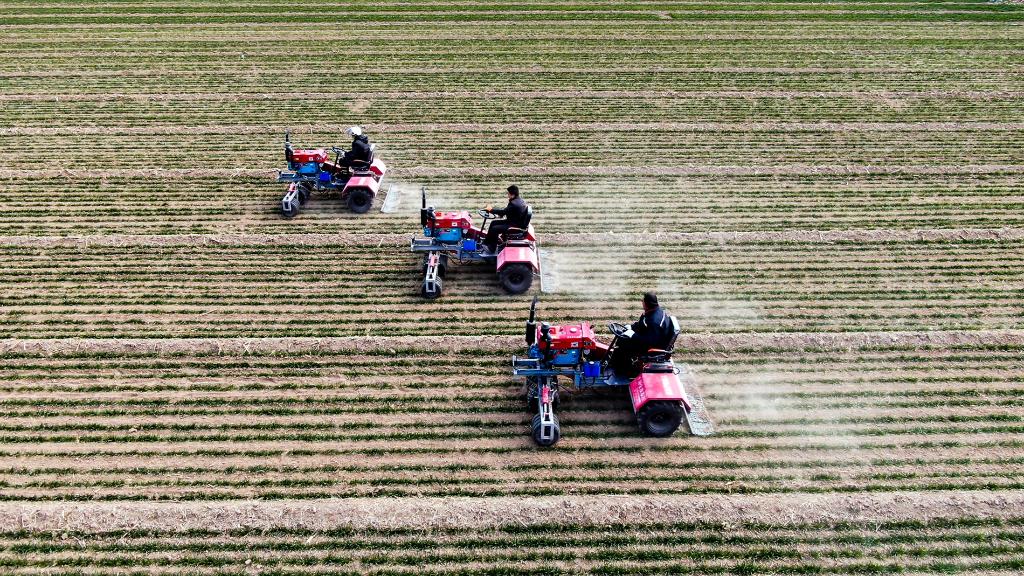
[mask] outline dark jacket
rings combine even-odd
[[[365,134],[354,137],[351,150],[346,152],[344,156],[344,163],[350,164],[354,161],[358,161],[369,162],[371,154],[370,145],[368,138]]]
[[[528,206],[521,197],[517,197],[508,203],[506,209],[493,209],[491,213],[505,217],[509,227],[521,228],[525,229],[527,225],[527,214]]]
[[[651,348],[663,349],[668,346],[674,334],[674,330],[669,314],[665,313],[662,308],[658,307],[650,312],[646,312],[635,322],[631,325],[634,335],[630,340],[644,351]]]

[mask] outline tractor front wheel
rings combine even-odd
[[[682,405],[677,401],[650,401],[637,414],[639,427],[644,434],[655,437],[667,437],[672,435],[680,425],[684,414]]]
[[[438,277],[435,282],[431,285],[426,282],[424,282],[421,288],[421,295],[425,298],[429,300],[437,299],[441,294],[443,287],[443,281]]]
[[[282,202],[282,213],[284,217],[288,218],[292,218],[298,214],[300,210],[300,203],[297,198],[288,202]]]
[[[499,272],[499,281],[503,288],[511,294],[520,294],[525,292],[530,289],[533,279],[533,272],[532,267],[527,264],[517,263],[508,265]]]
[[[353,212],[361,214],[369,211],[372,205],[373,197],[367,190],[360,188],[356,188],[349,192],[347,203],[349,209]]]
[[[312,194],[313,190],[313,185],[306,182],[301,182],[298,187],[300,205],[305,205],[308,201]]]
[[[533,418],[531,427],[533,439],[537,445],[544,447],[548,447],[552,446],[558,442],[560,438],[560,427],[557,415],[552,415],[552,434],[550,438],[542,438],[542,422],[540,414],[536,414]]]

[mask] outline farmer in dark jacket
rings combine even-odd
[[[507,188],[509,203],[505,209],[496,209],[489,205],[484,210],[498,216],[504,216],[505,220],[497,220],[490,223],[484,243],[492,253],[496,250],[499,235],[503,234],[510,228],[516,228],[525,229],[528,224],[528,206],[520,196],[519,188],[515,185],[511,185]]]
[[[621,376],[631,377],[637,375],[636,359],[651,349],[665,349],[670,343],[674,334],[674,330],[670,316],[659,305],[656,294],[648,291],[643,298],[643,308],[644,312],[637,321],[630,326],[632,334],[626,337],[620,338],[610,360],[610,364],[617,374]]]
[[[367,137],[359,126],[352,126],[345,131],[353,138],[351,149],[344,154],[340,160],[340,165],[348,167],[364,168],[369,166],[371,151],[370,143]]]

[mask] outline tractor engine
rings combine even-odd
[[[290,148],[286,150],[286,157],[289,169],[301,175],[315,175],[319,172],[319,168],[321,164],[327,161],[328,155],[325,149],[313,149],[291,150]]]
[[[457,243],[467,236],[472,226],[472,218],[469,211],[456,211],[446,212],[424,209],[420,219],[424,227],[424,235],[433,238],[442,243]]]
[[[550,326],[544,323],[537,327],[536,339],[538,352],[542,354],[552,366],[578,366],[596,347],[595,333],[587,321],[579,324]]]

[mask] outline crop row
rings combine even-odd
[[[627,196],[619,178],[520,176],[506,178],[494,176],[458,179],[433,177],[400,180],[395,184],[401,199],[396,213],[354,216],[333,196],[316,196],[297,219],[285,220],[279,215],[278,202],[284,188],[271,178],[212,178],[160,181],[121,178],[19,179],[0,181],[0,194],[9,200],[0,234],[167,234],[232,232],[265,233],[415,233],[420,186],[427,186],[430,203],[441,209],[474,209],[496,202],[508,180],[516,181],[535,211],[535,226],[541,238],[554,233],[714,230],[973,228],[1024,227],[1020,176],[1003,174],[956,175],[762,176],[635,177],[630,182]],[[657,205],[656,213],[634,209],[642,205]]]
[[[279,574],[458,574],[491,575],[600,573],[605,574],[871,574],[897,572],[942,573],[977,570],[1008,573],[1021,569],[1022,533],[1019,520],[979,520],[965,518],[930,523],[894,522],[879,524],[806,524],[788,528],[752,523],[732,524],[694,523],[592,526],[551,524],[525,527],[502,526],[488,529],[408,530],[362,530],[340,529],[323,532],[297,529],[263,532],[236,530],[226,533],[211,530],[187,532],[65,533],[54,538],[50,533],[16,532],[0,541],[0,563],[9,574],[148,574],[186,571],[191,574],[250,574],[257,571]]]
[[[522,134],[463,131],[457,136],[440,135],[429,128],[420,133],[382,134],[380,156],[397,167],[457,168],[503,166],[577,167],[603,164],[609,153],[626,166],[738,165],[775,167],[786,164],[911,166],[916,165],[948,165],[957,168],[965,164],[1024,165],[1024,146],[1012,145],[1024,136],[1024,130],[1000,131],[803,132],[797,133],[704,132],[633,130],[568,132],[542,137],[542,146],[522,146]],[[220,157],[223,168],[271,169],[282,166],[281,133],[259,135],[132,135],[128,153],[120,151],[115,165],[120,169],[153,167],[155,161],[164,169],[207,167],[206,158]],[[111,159],[101,152],[110,146],[109,140],[87,135],[66,134],[58,136],[0,136],[0,163],[32,169],[22,163],[25,157],[40,158],[61,146],[60,161],[79,170],[111,168]],[[303,136],[308,143],[337,142],[339,133]],[[642,173],[644,169],[630,169]]]
[[[924,70],[950,65],[971,69],[1006,66],[1008,71],[1019,67],[1020,50],[1009,47],[963,46],[955,48],[926,46],[903,46],[878,48],[862,47],[855,52],[842,45],[824,47],[809,42],[775,45],[755,54],[749,54],[749,46],[723,46],[666,42],[660,46],[653,44],[629,51],[631,55],[642,59],[651,68],[700,67],[768,67],[782,59],[797,68],[820,65],[827,60],[842,68],[861,67],[881,67],[888,63],[895,69]],[[382,63],[379,73],[409,67],[414,69],[425,67],[450,71],[459,69],[486,70],[505,64],[521,66],[523,60],[516,58],[517,50],[529,50],[534,56],[537,64],[546,68],[597,69],[621,65],[623,47],[601,43],[583,52],[577,44],[507,45],[474,46],[466,42],[440,54],[430,46],[419,47],[387,45],[360,49],[354,46],[337,50],[337,58],[364,58]],[[235,51],[194,49],[188,56],[188,70],[197,71],[218,68],[226,69],[252,66],[288,68],[297,59],[315,59],[322,55],[321,49],[272,49],[268,47]],[[93,50],[76,51],[74,60],[80,64],[79,72],[135,67],[152,67],[166,64],[168,55],[157,50],[146,52],[135,50]],[[68,68],[68,59],[54,52],[36,50],[23,55],[33,60],[33,69],[42,72]],[[0,71],[17,71],[18,66],[0,66]]]
[[[183,349],[110,355],[88,351],[47,354],[9,349],[0,365],[0,484],[7,499],[145,499],[300,498],[405,495],[603,494],[877,491],[1016,488],[1024,486],[1024,464],[1014,443],[1024,429],[1019,345],[919,349],[718,353],[687,349],[677,356],[692,367],[720,432],[715,438],[697,439],[681,434],[663,442],[638,437],[628,400],[615,393],[566,397],[561,408],[565,439],[557,452],[537,452],[525,435],[527,419],[519,383],[509,377],[507,362],[514,349],[494,349],[484,340],[479,348],[440,352],[429,349],[392,350],[386,342],[354,354],[323,351],[202,354]]]
[[[921,98],[930,93],[950,97],[963,92],[991,90],[990,100],[996,97],[999,90],[1021,90],[1020,75],[991,70],[909,71],[850,69],[821,70],[817,67],[797,69],[734,66],[718,70],[683,68],[671,71],[655,70],[641,73],[628,71],[600,72],[587,70],[565,71],[520,70],[515,74],[521,89],[572,90],[631,90],[639,95],[646,91],[747,91],[771,89],[792,91],[796,94],[830,92],[851,95],[894,91]],[[159,76],[132,70],[30,72],[7,72],[2,75],[8,88],[7,102],[61,100],[75,111],[74,102],[93,100],[159,100],[183,93],[211,94],[206,100],[222,99],[234,95],[243,99],[255,94],[294,92],[303,85],[303,78],[290,70],[252,71],[234,78],[225,78],[224,72],[209,69],[180,71],[164,68]],[[507,75],[498,71],[414,70],[366,73],[325,78],[318,86],[328,94],[339,94],[338,98],[323,105],[337,108],[337,99],[364,100],[378,92],[411,91],[467,91],[510,93]],[[893,110],[875,109],[881,118],[892,118]],[[26,117],[25,107],[18,107],[16,117]],[[318,96],[310,93],[305,105]]]
[[[500,5],[479,5],[415,7],[407,12],[390,7],[382,9],[375,6],[362,11],[359,16],[363,21],[382,23],[442,22],[455,24],[486,21],[546,22],[550,20],[613,21],[636,23],[657,23],[664,20],[733,21],[784,23],[791,21],[849,23],[872,22],[942,23],[959,22],[1014,23],[1024,19],[1018,7],[1012,4],[969,5],[971,9],[950,9],[940,4],[918,4],[913,9],[868,5],[862,10],[849,10],[846,5],[826,4],[811,5],[809,10],[791,10],[772,2],[739,7],[734,4],[708,3],[673,6],[670,11],[631,6],[627,9],[609,10],[584,4],[555,6],[547,5],[527,6],[512,10]],[[52,13],[37,10],[20,14],[3,14],[0,25],[11,26],[70,24],[85,27],[92,25],[154,25],[274,23],[344,24],[350,14],[316,8],[308,9],[292,6],[286,11],[267,6],[267,12],[248,13],[249,7],[237,7],[244,12],[223,13],[220,8],[204,12],[167,13],[159,8],[145,11],[93,13],[57,10]]]
[[[383,124],[406,122],[411,117],[424,124],[462,122],[498,118],[507,123],[568,121],[595,122],[706,121],[709,117],[721,121],[782,121],[891,122],[1021,122],[1021,98],[1016,92],[998,92],[962,95],[934,93],[914,94],[868,94],[830,93],[819,96],[798,91],[743,95],[734,91],[689,94],[673,97],[663,91],[636,94],[624,99],[622,95],[579,97],[559,93],[544,97],[497,94],[434,95],[397,97],[377,96],[350,90],[337,94],[261,97],[198,100],[168,96],[139,102],[126,97],[96,102],[48,98],[5,101],[0,119],[11,125],[52,126],[110,125],[114,126],[189,125],[215,124],[282,125],[323,121],[313,117],[296,118],[293,109],[332,109],[335,118],[358,116],[363,124]],[[459,138],[447,135],[436,140],[441,144]],[[583,75],[572,84],[586,84],[587,78]],[[4,137],[5,142],[16,143],[15,139]]]

